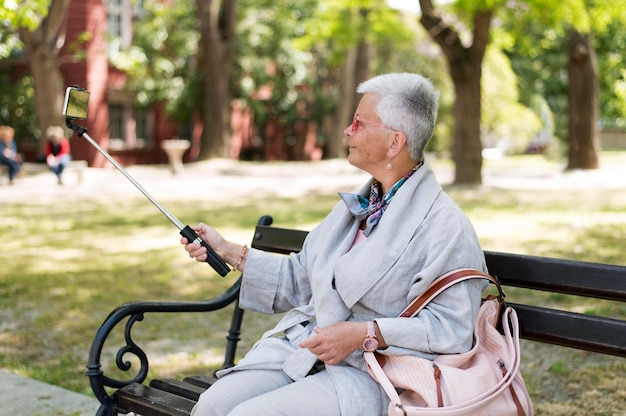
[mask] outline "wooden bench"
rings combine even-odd
[[[79,183],[83,182],[84,176],[84,172],[88,166],[87,161],[83,160],[73,160],[65,167],[64,172],[72,172],[76,173],[77,179]],[[23,163],[22,166],[21,171],[27,174],[36,174],[46,172],[52,173],[46,163]],[[0,170],[3,174],[7,174],[7,169],[6,165],[0,165]]]
[[[109,315],[98,330],[90,350],[87,375],[94,393],[101,403],[97,414],[101,416],[132,412],[142,415],[188,415],[202,391],[210,387],[215,378],[203,376],[191,376],[182,380],[167,379],[146,381],[149,365],[147,356],[132,338],[133,325],[149,313],[207,312],[234,305],[230,327],[227,337],[223,368],[234,365],[244,311],[238,308],[239,279],[227,291],[212,299],[200,302],[135,302],[120,306]],[[499,278],[504,287],[518,287],[541,291],[626,302],[626,266],[621,266],[494,252],[485,252],[490,273]],[[626,320],[595,316],[518,303],[510,295],[506,301],[517,310],[521,325],[521,337],[526,339],[626,358]],[[273,227],[271,217],[265,216],[260,219],[255,230],[251,247],[284,254],[299,251],[306,235],[305,231]],[[117,368],[126,372],[132,370],[122,357],[126,354],[133,354],[140,362],[139,368],[125,380],[112,379],[102,372],[101,356],[104,343],[112,329],[125,319],[126,345],[121,346],[116,357]]]

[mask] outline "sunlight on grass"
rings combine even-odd
[[[135,199],[109,203],[92,201],[80,203],[59,201],[53,205],[8,203],[0,205],[0,237],[4,243],[0,255],[0,366],[41,380],[84,393],[90,392],[85,367],[90,344],[97,328],[110,311],[122,303],[137,300],[198,300],[211,298],[232,285],[235,274],[221,278],[207,265],[190,261],[180,244],[178,232],[160,213],[139,196]],[[610,263],[623,264],[623,249],[626,238],[626,193],[591,189],[585,190],[495,189],[484,186],[472,187],[449,186],[445,189],[470,217],[485,249]],[[175,376],[220,367],[230,314],[228,310],[209,314],[180,314],[147,318],[136,326],[136,337],[154,360],[150,374]],[[225,237],[243,243],[250,241],[255,224],[261,215],[272,214],[277,226],[310,229],[322,219],[338,200],[335,193],[297,198],[239,198],[230,205],[212,206],[204,201],[163,201],[173,212],[182,213],[181,221],[192,225],[199,221],[216,224]],[[613,302],[582,300],[572,297],[545,297],[519,289],[509,289],[508,297],[524,302],[558,306],[581,312],[626,317],[626,307]],[[278,317],[246,313],[240,351],[246,351],[263,331],[271,327]],[[544,158],[522,156],[487,162],[486,169],[513,169],[535,163],[538,169],[559,170],[561,166]],[[124,334],[115,332],[105,348],[109,366]],[[625,153],[607,155],[611,163],[625,163]]]

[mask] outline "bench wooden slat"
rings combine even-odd
[[[140,415],[169,416],[188,416],[195,404],[195,401],[177,396],[174,394],[137,383],[133,383],[116,391],[114,395],[118,408],[128,412],[133,412]]]
[[[485,251],[489,272],[499,278],[505,288],[511,286],[543,291],[626,302],[626,267],[570,260]],[[533,305],[526,305],[510,302],[520,318],[520,336],[525,339],[622,357],[626,357],[626,320],[588,315]],[[99,414],[114,416],[116,410],[132,412],[146,416],[188,416],[200,394],[215,382],[216,378],[201,376],[187,377],[180,381],[168,379],[152,381],[148,387],[136,382],[121,388],[104,378],[100,372],[99,355],[102,341],[97,338],[97,359],[93,358],[91,353],[88,367],[94,391],[103,404]],[[286,254],[300,251],[308,231],[272,227],[272,217],[264,216],[259,220],[251,246],[266,251]],[[234,284],[229,291],[229,295],[224,297],[224,306],[234,301],[235,306],[229,331],[225,366],[233,365],[243,314],[236,301],[239,284]],[[203,302],[186,302],[162,303],[157,305],[136,303],[131,315],[140,316],[147,312],[201,311],[212,310],[216,308],[197,307]],[[102,393],[101,380],[106,380],[108,387],[119,388],[111,397]],[[112,321],[117,322],[119,318],[113,315]]]
[[[520,336],[525,339],[548,343],[600,353],[626,357],[626,321],[540,307],[510,303],[508,304],[516,310],[520,324]]]
[[[192,384],[204,389],[207,389],[212,386],[212,385],[217,379],[213,377],[210,377],[199,375],[195,376],[193,376],[187,377],[182,380],[186,382],[187,383]]]
[[[168,378],[166,379],[155,379],[150,382],[150,386],[156,389],[164,391],[195,401],[197,401],[201,393],[205,391],[207,387],[201,387],[184,381],[180,381],[175,379]]]
[[[604,264],[506,253],[501,253],[486,251],[485,255],[489,272],[500,279],[501,283],[505,285],[569,294],[626,302],[626,266]]]

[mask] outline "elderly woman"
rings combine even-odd
[[[192,414],[196,415],[379,416],[387,413],[388,400],[383,390],[369,374],[363,359],[364,348],[389,355],[408,354],[432,358],[440,354],[461,353],[471,349],[475,321],[484,285],[481,281],[462,282],[445,291],[413,318],[397,318],[401,311],[437,277],[460,266],[486,270],[483,253],[470,221],[444,192],[424,160],[424,150],[434,131],[438,107],[438,94],[428,80],[418,74],[382,74],[363,83],[356,90],[363,94],[352,123],[344,132],[348,139],[349,163],[371,174],[372,178],[357,194],[340,194],[342,199],[322,222],[310,232],[300,253],[282,256],[255,250],[226,240],[213,228],[201,223],[193,228],[222,258],[244,272],[239,302],[242,308],[268,313],[287,312],[276,327],[266,333],[236,366],[219,372],[217,382],[202,395]],[[192,257],[199,261],[207,259],[204,248],[183,238],[181,242]]]
[[[46,161],[51,171],[57,175],[58,184],[62,184],[62,173],[64,169],[71,161],[70,148],[69,140],[67,139],[63,128],[59,126],[50,126],[46,131],[47,140],[45,148]]]

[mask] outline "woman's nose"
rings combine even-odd
[[[344,129],[343,134],[346,136],[351,137],[354,132],[352,130],[352,125],[349,125]]]

